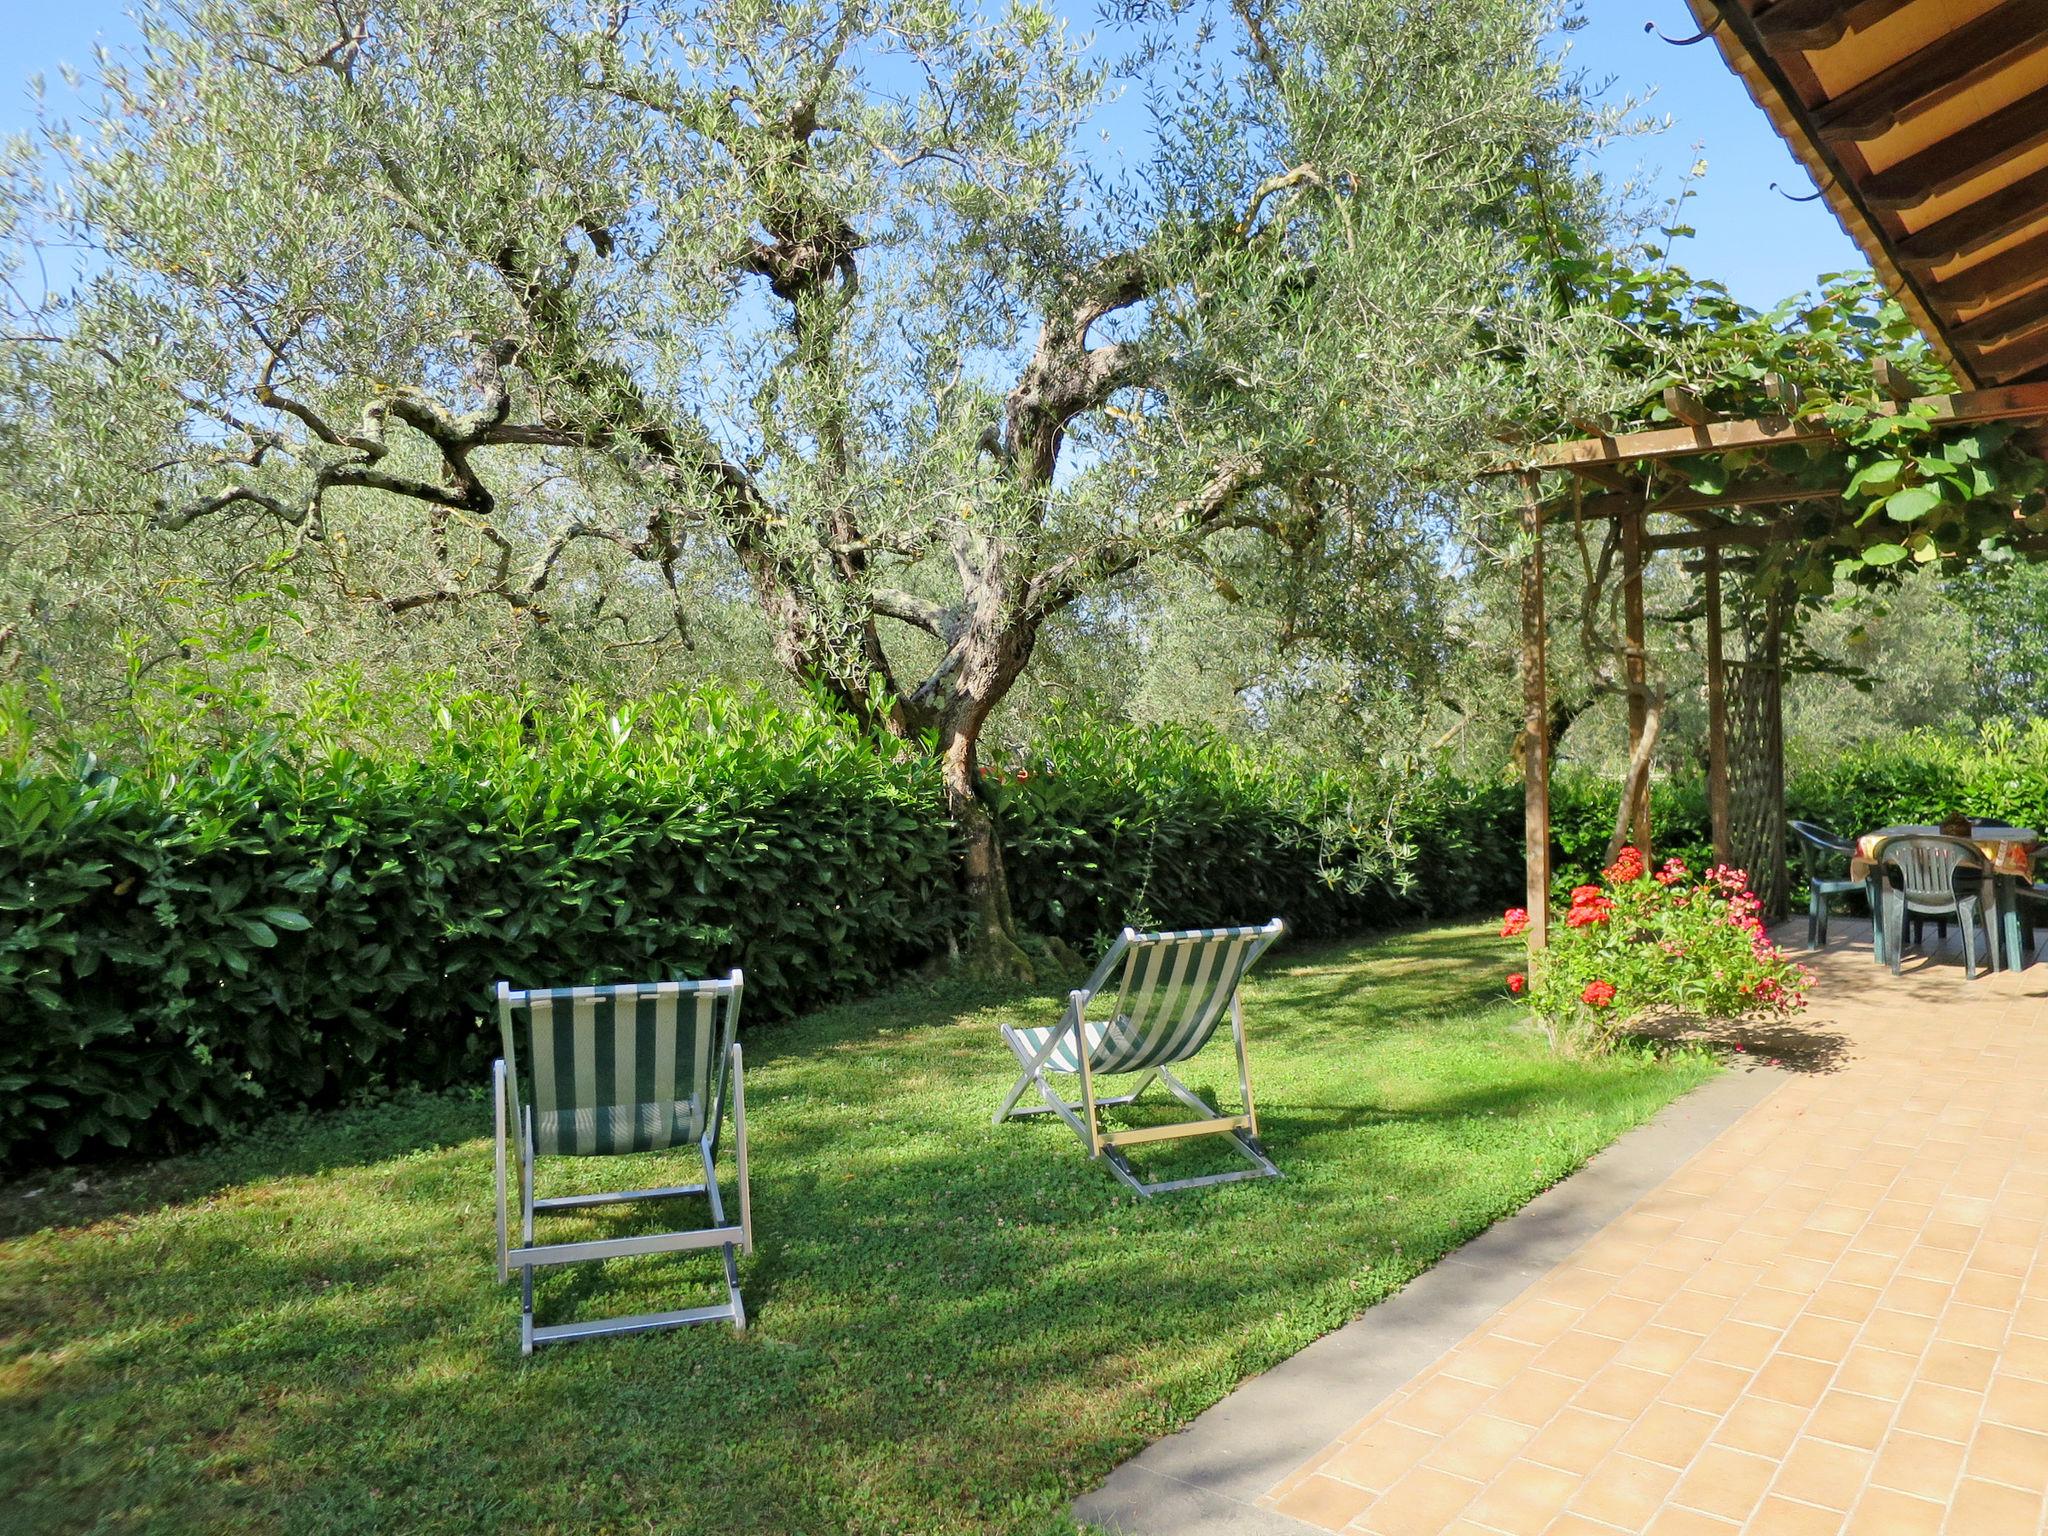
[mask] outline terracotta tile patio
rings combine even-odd
[[[1314,1527],[1382,1536],[1869,1532],[2002,1536],[2048,1530],[2048,963],[1965,983],[1958,959],[1911,960],[1898,980],[1870,962],[1866,933],[1845,924],[1818,959],[1814,1007],[1800,1025],[1743,1044],[1784,1064],[1784,1084],[1639,1203],[1276,1486],[1260,1503]]]

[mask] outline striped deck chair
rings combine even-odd
[[[494,1068],[498,1276],[502,1284],[516,1268],[522,1277],[521,1351],[529,1355],[537,1344],[648,1331],[724,1319],[743,1330],[746,1318],[738,1283],[737,1252],[753,1250],[742,1054],[735,1036],[744,977],[737,969],[722,980],[520,991],[501,981],[495,988],[504,1054]],[[535,1326],[533,1270],[538,1266],[721,1247],[727,1300],[721,1304],[586,1322]],[[535,1199],[535,1164],[540,1157],[630,1155],[693,1144],[702,1157],[702,1183]],[[616,1203],[698,1197],[707,1199],[711,1225],[661,1234],[545,1244],[534,1243],[535,1215]],[[729,1224],[720,1196],[715,1157],[729,1084],[740,1220]],[[521,1241],[514,1247],[508,1241],[507,1135],[517,1158]],[[525,1057],[515,1037],[515,1015],[527,1017]]]
[[[1124,929],[1083,987],[1070,993],[1065,1012],[1057,1026],[1001,1029],[1023,1071],[993,1119],[998,1125],[1012,1116],[1055,1113],[1076,1133],[1091,1157],[1105,1159],[1116,1177],[1141,1196],[1240,1179],[1281,1176],[1258,1140],[1257,1120],[1246,1059],[1238,986],[1254,962],[1285,930],[1278,918],[1263,926],[1150,933]],[[1136,1144],[1206,1135],[1223,1135],[1252,1167],[1169,1181],[1143,1181],[1122,1150]],[[1241,1088],[1243,1113],[1225,1116],[1188,1088],[1168,1069],[1199,1054],[1215,1033],[1227,1006]],[[1099,1109],[1135,1102],[1155,1078],[1202,1119],[1111,1133],[1099,1124]],[[1096,1078],[1142,1073],[1134,1087],[1115,1097],[1097,1097]],[[1081,1096],[1078,1106],[1060,1097],[1048,1078],[1049,1073],[1077,1074]],[[1035,1086],[1045,1103],[1019,1107],[1019,1100]]]

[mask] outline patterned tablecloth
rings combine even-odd
[[[2032,854],[2040,841],[2038,834],[2030,829],[1986,825],[1977,827],[1966,840],[1974,844],[1996,874],[2032,879]],[[1851,878],[1864,879],[1869,871],[1876,846],[1887,838],[1911,834],[1937,836],[1943,835],[1937,825],[1902,825],[1883,828],[1859,837],[1851,864]]]

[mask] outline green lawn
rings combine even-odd
[[[491,1260],[490,1107],[481,1089],[284,1123],[229,1148],[98,1181],[54,1172],[0,1194],[0,1491],[9,1531],[226,1531],[897,1532],[1070,1531],[1063,1506],[1129,1454],[1400,1285],[1710,1073],[1699,1054],[1588,1063],[1551,1060],[1500,994],[1505,947],[1486,929],[1459,926],[1272,956],[1245,1002],[1265,1142],[1288,1176],[1134,1202],[1050,1117],[993,1128],[987,1121],[1012,1072],[996,1021],[1051,1022],[1061,994],[911,987],[747,1038],[758,1252],[742,1273],[753,1324],[570,1345],[521,1360],[514,1289],[497,1287]],[[696,1255],[546,1273],[540,1311],[641,1311],[711,1300],[715,1258]],[[1233,1084],[1224,1051],[1189,1080],[1212,1095]],[[629,1175],[640,1185],[687,1180],[679,1158]]]

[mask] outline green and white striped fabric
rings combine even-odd
[[[738,973],[726,980],[514,991],[501,982],[498,994],[505,1058],[514,1065],[514,1081],[529,1089],[535,1151],[540,1154],[601,1155],[635,1153],[694,1143],[720,1124],[726,1063],[736,1024]],[[528,1049],[523,1058],[515,1047],[513,1014],[526,1013]]]
[[[1102,1020],[1089,1019],[1086,1028],[1090,1071],[1110,1074],[1143,1071],[1188,1060],[1207,1044],[1249,967],[1285,929],[1277,920],[1261,927],[1218,928],[1142,934],[1126,928],[1082,991],[1084,1012],[1093,1014],[1121,960],[1121,974],[1113,1011],[1105,1006]],[[1066,1025],[1045,1064],[1049,1070],[1072,1072],[1080,1070],[1070,1024]],[[1018,1031],[1035,1046],[1043,1043],[1047,1030]]]

